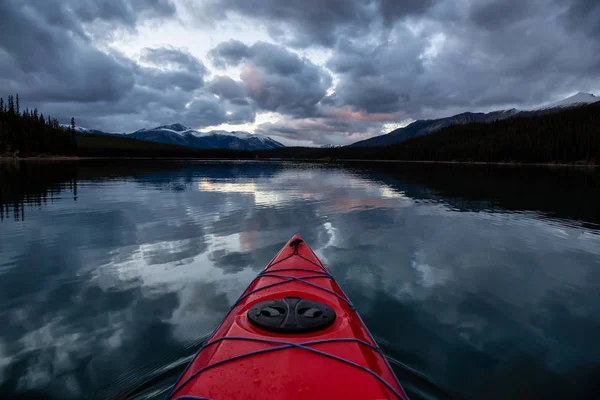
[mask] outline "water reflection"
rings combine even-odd
[[[0,335],[0,393],[20,393],[35,390],[61,398],[104,397],[132,387],[155,373],[158,366],[183,360],[222,317],[249,282],[293,233],[301,233],[328,265],[388,354],[424,375],[421,381],[404,369],[398,370],[417,399],[424,390],[442,399],[443,390],[427,388],[427,379],[454,395],[469,398],[584,396],[596,389],[600,351],[596,336],[600,329],[600,236],[595,229],[600,219],[589,203],[599,197],[600,178],[592,172],[532,171],[422,167],[338,166],[268,163],[196,163],[136,164],[67,163],[56,166],[25,164],[2,166],[0,206],[5,219],[0,224],[0,320],[6,321]],[[555,183],[568,181],[571,197],[558,193]],[[522,190],[503,192],[510,184]],[[32,176],[31,184],[18,183]]]
[[[25,217],[25,208],[40,208],[52,202],[64,192],[69,192],[75,202],[77,200],[77,169],[70,165],[58,164],[54,165],[50,171],[45,170],[43,166],[33,163],[23,163],[0,160],[0,221],[9,218],[22,221]]]

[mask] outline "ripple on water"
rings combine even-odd
[[[516,196],[495,189],[504,178],[493,175],[487,180],[473,180],[467,170],[452,178],[446,170],[408,171],[376,167],[262,163],[194,163],[143,166],[74,166],[74,172],[44,167],[47,180],[27,188],[1,181],[3,214],[0,223],[0,319],[6,323],[0,331],[0,391],[34,390],[69,398],[133,394],[145,399],[163,395],[209,331],[218,323],[245,287],[294,232],[302,234],[350,296],[414,398],[483,398],[493,390],[502,398],[585,396],[598,373],[594,368],[600,361],[600,346],[593,334],[600,329],[600,230],[591,210],[586,210],[584,199],[595,199],[594,189],[583,185],[570,187],[574,195],[558,202],[544,201],[556,189],[539,183]],[[12,171],[6,178],[19,183],[19,171]],[[516,175],[510,183],[523,186]]]

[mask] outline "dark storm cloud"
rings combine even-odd
[[[183,121],[188,121],[189,126],[206,126],[217,125],[225,122],[234,124],[236,123],[253,122],[255,118],[256,112],[255,105],[249,102],[246,104],[237,104],[233,101],[225,99],[220,101],[212,95],[206,94],[193,100],[181,114]]]
[[[153,65],[154,68],[139,68],[138,72],[144,81],[144,86],[148,86],[164,90],[171,87],[177,87],[189,92],[201,88],[204,84],[204,76],[209,72],[201,61],[188,52],[183,50],[171,47],[162,47],[157,49],[147,48],[143,50],[141,58],[143,62]]]
[[[67,122],[71,115],[74,115],[79,125],[114,132],[131,132],[144,127],[151,127],[167,123],[178,122],[190,127],[201,127],[215,125],[225,122],[240,123],[254,120],[256,111],[252,102],[241,104],[225,99],[220,99],[204,90],[202,77],[183,71],[164,71],[157,68],[149,68],[131,64],[133,84],[131,88],[114,101],[98,101],[86,103],[43,101],[35,105],[46,114],[61,117]]]
[[[227,76],[216,76],[208,85],[208,90],[222,98],[231,100],[231,101],[244,103],[247,102],[247,95],[248,97],[247,89],[243,82],[237,82]]]
[[[283,47],[263,42],[257,42],[251,46],[247,46],[239,41],[231,40],[220,44],[209,52],[209,56],[216,65],[222,65],[235,66],[243,63],[242,71],[240,76],[246,87],[249,95],[261,109],[299,117],[309,116],[314,114],[318,103],[325,95],[332,82],[331,76],[322,68],[288,50]]]
[[[9,93],[19,93],[24,107],[36,107],[66,123],[74,115],[80,125],[116,132],[133,131],[142,127],[174,122],[180,122],[193,127],[200,127],[229,122],[235,123],[253,121],[255,117],[255,106],[244,99],[219,99],[203,89],[208,70],[200,60],[188,52],[174,47],[147,48],[142,51],[142,65],[118,53],[102,51],[95,47],[93,37],[86,32],[95,32],[94,27],[112,24],[115,29],[129,29],[149,18],[172,16],[175,9],[170,1],[156,0],[45,2],[22,2],[12,1],[0,2],[0,25],[5,33],[0,36],[0,88]]]
[[[531,2],[516,0],[497,0],[493,1],[488,1],[473,3],[469,12],[470,19],[485,29],[494,29],[509,25],[527,17],[533,6]]]
[[[161,18],[174,16],[176,11],[175,4],[170,0],[84,0],[84,1],[79,0],[72,2],[71,8],[74,13],[85,22],[92,22],[99,19],[109,21],[116,21],[120,23],[134,27],[140,19],[149,18]],[[56,3],[64,3],[64,0],[57,0]]]
[[[211,94],[203,93],[191,93],[178,88],[169,87],[165,91],[159,88],[137,86],[117,103],[109,102],[96,103],[92,106],[87,107],[83,106],[78,107],[68,103],[50,103],[42,107],[43,110],[50,109],[52,115],[72,115],[73,109],[77,110],[75,115],[79,125],[83,126],[109,130],[114,126],[122,127],[117,133],[132,132],[143,127],[151,127],[171,122],[178,122],[191,127],[201,127],[217,125],[223,123],[241,123],[254,121],[256,113],[255,107],[252,103],[240,105],[228,100],[220,100]]]
[[[438,8],[435,14],[421,20],[417,29],[406,25],[397,25],[387,38],[375,46],[360,40],[341,40],[337,45],[328,65],[340,78],[335,94],[326,100],[329,104],[349,106],[369,113],[406,111],[412,118],[427,118],[444,116],[454,113],[484,109],[516,107],[527,108],[576,91],[592,91],[597,88],[600,68],[600,42],[583,33],[587,29],[593,29],[595,21],[579,18],[579,27],[569,19],[578,16],[578,11],[584,8],[580,3],[561,8],[548,1],[527,2],[505,1],[472,2],[464,11],[446,8]],[[588,6],[585,10],[593,14],[597,8]]]
[[[297,2],[288,2],[276,0],[253,1],[239,0],[212,0],[206,1],[198,8],[195,2],[188,0],[183,3],[193,4],[192,9],[200,15],[203,21],[222,20],[232,14],[240,15],[268,22],[267,27],[272,37],[280,42],[300,47],[309,47],[315,45],[333,46],[340,37],[351,35],[363,35],[368,33],[372,26],[391,25],[397,20],[409,16],[415,16],[424,12],[437,2],[433,0],[411,0],[407,1],[385,0],[352,1],[344,0],[330,0],[325,2],[318,0],[312,0]]]
[[[123,27],[129,29],[135,29],[138,24],[149,19],[165,18],[174,17],[176,10],[172,0],[48,0],[42,1],[24,0],[18,2],[20,6],[30,9],[30,13],[35,13],[45,23],[54,27],[68,30],[79,36],[90,39],[89,34],[101,36],[105,36],[112,33],[111,29]],[[102,29],[94,29],[94,23],[101,23]],[[16,4],[17,0],[7,0],[8,3]],[[82,29],[86,25],[87,30]]]
[[[9,91],[19,91],[22,96],[31,100],[66,101],[76,101],[80,102],[118,99],[133,86],[133,79],[129,67],[118,62],[112,57],[88,45],[84,41],[73,38],[66,30],[56,29],[32,9],[20,2],[0,2],[0,24],[4,33],[0,36],[0,68],[3,72],[0,76],[0,86]]]
[[[333,117],[325,117],[294,119],[287,118],[277,122],[271,123],[263,123],[256,128],[255,132],[266,135],[280,140],[287,139],[291,141],[287,144],[294,145],[300,144],[305,145],[343,145],[372,137],[381,134],[382,123],[375,121],[362,121],[358,120],[331,116]]]
[[[377,6],[378,13],[386,22],[391,24],[404,17],[417,16],[424,13],[441,1],[437,0],[406,0],[402,1],[394,0],[379,0],[370,3],[375,3]]]
[[[179,88],[187,92],[201,88],[204,83],[201,75],[190,73],[183,71],[164,71],[154,68],[144,68],[140,70],[140,81],[143,85],[162,90],[166,90],[170,88]]]
[[[255,3],[230,0],[223,2],[210,2],[201,7],[203,15],[224,18],[239,16],[259,19],[274,39],[295,47],[325,46],[333,49],[327,65],[338,79],[334,92],[301,116],[318,117],[321,104],[364,113],[386,113],[421,118],[439,117],[454,113],[514,107],[526,108],[556,100],[573,92],[598,90],[598,72],[600,68],[600,3],[593,0],[580,0],[567,3],[556,0],[535,0],[527,2],[512,0],[460,1],[335,1],[320,5],[266,1]],[[216,48],[212,55],[220,65],[233,65],[252,58],[248,47],[239,42],[229,42]],[[299,125],[311,125],[307,122],[293,122],[292,131]],[[257,101],[261,107],[273,110],[266,102]],[[274,63],[277,57],[268,59]]]
[[[289,75],[302,73],[304,69],[315,66],[310,61],[302,59],[293,53],[283,47],[263,42],[258,42],[250,46],[236,40],[229,40],[229,41],[221,43],[209,52],[209,56],[216,65],[235,66],[245,61],[250,62],[254,65],[259,67],[268,73],[282,75]]]
[[[564,16],[569,28],[576,31],[582,29],[584,33],[589,34],[597,39],[600,37],[600,3],[596,0],[574,0],[570,2],[570,6]],[[557,0],[558,5],[562,3]]]
[[[419,54],[426,45],[426,40],[414,37],[406,30],[397,29],[396,36],[376,47],[366,44],[362,44],[344,40],[339,43],[333,56],[328,63],[328,67],[338,74],[341,78],[336,88],[336,92],[332,104],[349,105],[356,109],[371,113],[380,112],[394,112],[400,110],[411,98],[413,87],[418,83],[414,80],[424,73],[423,59],[419,59]],[[397,51],[400,46],[403,51]]]
[[[19,92],[23,100],[66,122],[74,115],[80,125],[112,131],[132,131],[142,127],[178,121],[196,128],[223,123],[253,122],[258,111],[281,112],[283,119],[275,124],[279,132],[293,131],[313,143],[339,143],[359,135],[369,136],[379,132],[384,122],[399,122],[409,118],[436,118],[466,111],[482,111],[514,107],[526,109],[581,91],[600,91],[600,2],[593,0],[534,0],[528,1],[506,0],[342,0],[290,2],[278,1],[209,0],[200,3],[192,0],[62,0],[34,1],[0,0],[0,71],[0,87],[7,92]],[[134,31],[144,23],[176,17],[177,10],[194,20],[197,26],[239,24],[245,29],[264,29],[277,44],[259,42],[249,45],[233,39],[219,44],[206,57],[217,70],[210,72],[198,58],[186,51],[171,47],[144,50],[139,63],[109,49],[107,38]],[[241,67],[240,76],[218,76],[228,67]],[[317,51],[318,59],[305,59]],[[306,129],[311,126],[324,137]],[[260,128],[269,132],[273,125]]]
[[[240,41],[231,39],[231,40],[220,43],[208,53],[209,58],[210,58],[215,66],[220,67],[233,66],[237,65],[245,59],[250,57],[249,47]]]
[[[157,66],[177,70],[185,70],[192,73],[196,73],[202,76],[208,72],[208,71],[201,61],[188,52],[172,47],[162,47],[160,48],[144,48],[142,55],[142,60]]]

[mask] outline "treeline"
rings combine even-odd
[[[555,113],[506,119],[486,124],[482,123],[451,126],[434,134],[408,140],[387,150],[386,154],[393,155],[397,158],[409,160],[436,160],[459,161],[551,163],[600,163],[600,103],[574,108]]]
[[[7,102],[0,98],[0,154],[26,155],[76,155],[86,157],[164,157],[214,159],[261,159],[384,160],[533,163],[563,163],[600,164],[600,102],[586,106],[571,108],[558,112],[517,117],[488,123],[474,123],[447,127],[435,133],[407,140],[393,145],[377,147],[309,148],[284,148],[255,152],[209,149],[199,149],[127,138],[116,135],[83,134],[75,131],[75,122],[72,118],[70,128],[62,128],[57,120],[38,113],[37,109],[21,111],[18,96],[9,96]]]
[[[436,161],[543,163],[575,163],[600,164],[600,102],[590,105],[542,115],[517,117],[488,123],[475,123],[451,126],[429,135],[410,139],[394,145],[377,147],[350,147],[329,149],[285,148],[261,152],[260,157],[285,158],[338,159],[393,160]]]
[[[83,157],[146,158],[166,158],[199,159],[248,159],[254,157],[250,152],[225,149],[201,149],[177,145],[137,139],[118,135],[100,134],[92,134],[77,132],[76,137],[78,146],[77,155]]]
[[[23,156],[44,154],[49,155],[74,155],[77,151],[77,147],[74,128],[75,124],[74,118],[71,122],[71,127],[67,129],[61,127],[58,120],[50,116],[46,117],[36,109],[31,110],[27,109],[21,111],[18,93],[16,96],[9,95],[6,102],[0,97],[0,154],[10,154]]]

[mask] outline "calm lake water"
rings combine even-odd
[[[0,398],[150,398],[171,385],[202,341],[259,271],[294,233],[300,233],[319,255],[356,306],[413,398],[515,399],[598,398],[600,391],[600,182],[599,172],[532,168],[434,165],[362,164],[340,165],[281,163],[215,163],[89,162],[54,164],[0,162]]]

